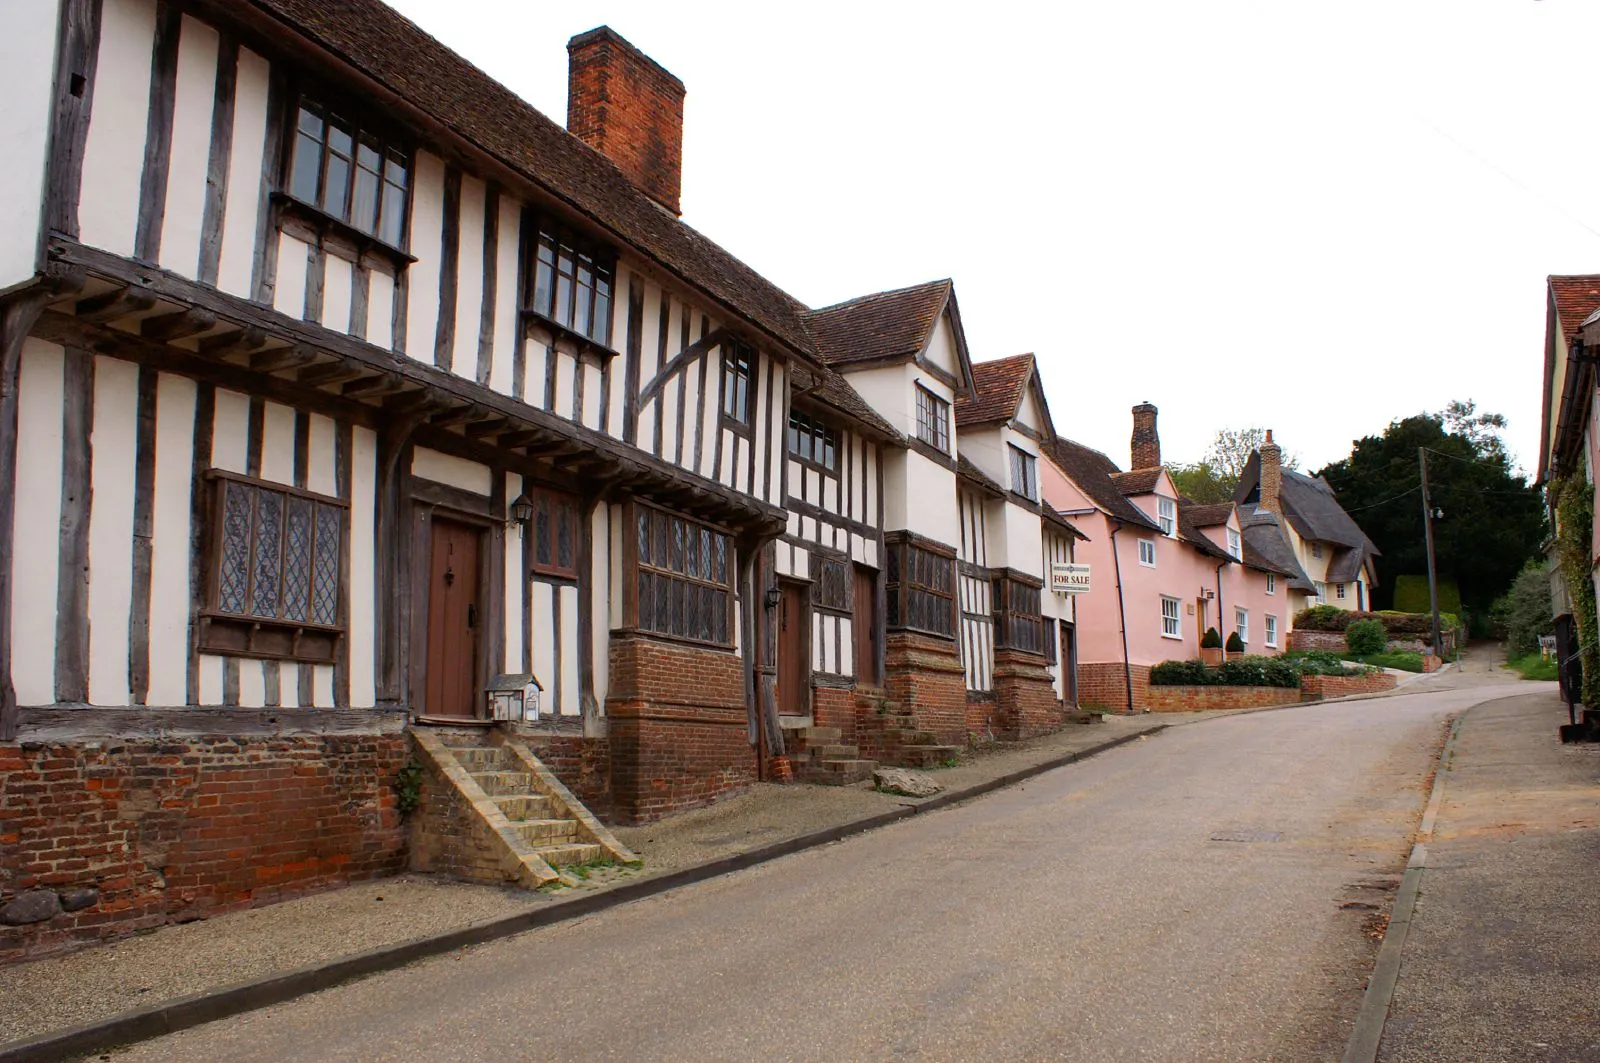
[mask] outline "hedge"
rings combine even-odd
[[[1208,685],[1266,686],[1271,687],[1298,687],[1300,683],[1300,671],[1293,662],[1279,657],[1246,656],[1230,660],[1215,668],[1207,668],[1201,661],[1166,661],[1151,667],[1150,682],[1152,686]]]
[[[1426,575],[1401,575],[1396,577],[1393,601],[1394,610],[1402,612],[1428,613],[1431,609]],[[1455,580],[1445,577],[1437,577],[1436,584],[1438,605],[1442,613],[1460,613],[1462,604],[1459,590]]]
[[[1323,604],[1303,610],[1295,616],[1294,625],[1295,629],[1343,632],[1351,623],[1361,620],[1379,620],[1390,638],[1426,636],[1431,635],[1432,621],[1430,613],[1406,613],[1394,611],[1367,612],[1343,610]],[[1454,630],[1460,623],[1455,615],[1442,612],[1440,618],[1441,630]]]

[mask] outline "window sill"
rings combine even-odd
[[[608,360],[619,356],[620,352],[595,340],[581,332],[557,321],[536,310],[524,308],[521,313],[525,321],[536,324],[550,331],[557,339],[565,339],[577,345],[581,353],[594,355],[604,360]]]
[[[1155,563],[1140,561],[1138,566],[1145,568],[1154,570],[1157,566]]]
[[[1163,632],[1161,636],[1162,638],[1176,641],[1183,641],[1183,637],[1181,633],[1177,634],[1170,634]]]
[[[273,192],[273,200],[281,215],[295,218],[315,229],[324,237],[331,235],[354,246],[358,252],[378,254],[392,261],[398,270],[416,262],[417,258],[409,253],[328,214],[322,210],[297,198],[286,192]]]
[[[206,654],[329,665],[336,663],[339,645],[344,633],[342,628],[280,619],[245,617],[205,609],[200,615],[199,651]]]

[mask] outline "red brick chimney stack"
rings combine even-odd
[[[1146,402],[1132,407],[1133,429],[1131,440],[1131,469],[1153,468],[1162,464],[1157,424],[1157,407]]]
[[[569,72],[568,131],[608,157],[646,195],[676,216],[680,213],[684,84],[605,25],[575,36],[568,42]]]
[[[1260,465],[1259,490],[1259,506],[1276,514],[1281,514],[1280,496],[1282,483],[1281,447],[1274,443],[1271,429],[1266,431],[1265,442],[1259,447]]]

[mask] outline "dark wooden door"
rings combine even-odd
[[[1075,706],[1078,701],[1078,686],[1077,677],[1078,657],[1075,632],[1075,623],[1063,620],[1059,622],[1060,640],[1060,649],[1059,664],[1063,678],[1063,701]]]
[[[479,599],[479,562],[480,530],[472,526],[438,518],[431,521],[431,550],[428,599],[425,712],[430,716],[473,717],[478,699],[476,672],[482,608]]]
[[[778,710],[782,715],[803,716],[808,713],[809,647],[810,643],[807,588],[801,584],[786,582],[781,584],[781,596],[778,620]]]
[[[856,677],[859,685],[878,686],[881,680],[878,674],[877,661],[878,632],[876,610],[876,574],[874,570],[856,564],[853,573],[853,650]]]

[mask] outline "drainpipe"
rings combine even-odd
[[[1217,565],[1215,574],[1218,608],[1218,623],[1219,633],[1225,628],[1224,618],[1225,614],[1224,609],[1223,591],[1220,576],[1221,570],[1228,563],[1225,559]],[[1226,661],[1226,635],[1223,639],[1224,647],[1223,660]]]
[[[1120,558],[1117,547],[1116,534],[1123,526],[1122,522],[1112,519],[1113,527],[1110,536],[1118,598],[1120,626],[1127,702],[1127,712],[1131,714],[1134,710],[1134,704],[1126,629],[1126,615],[1120,571]]]

